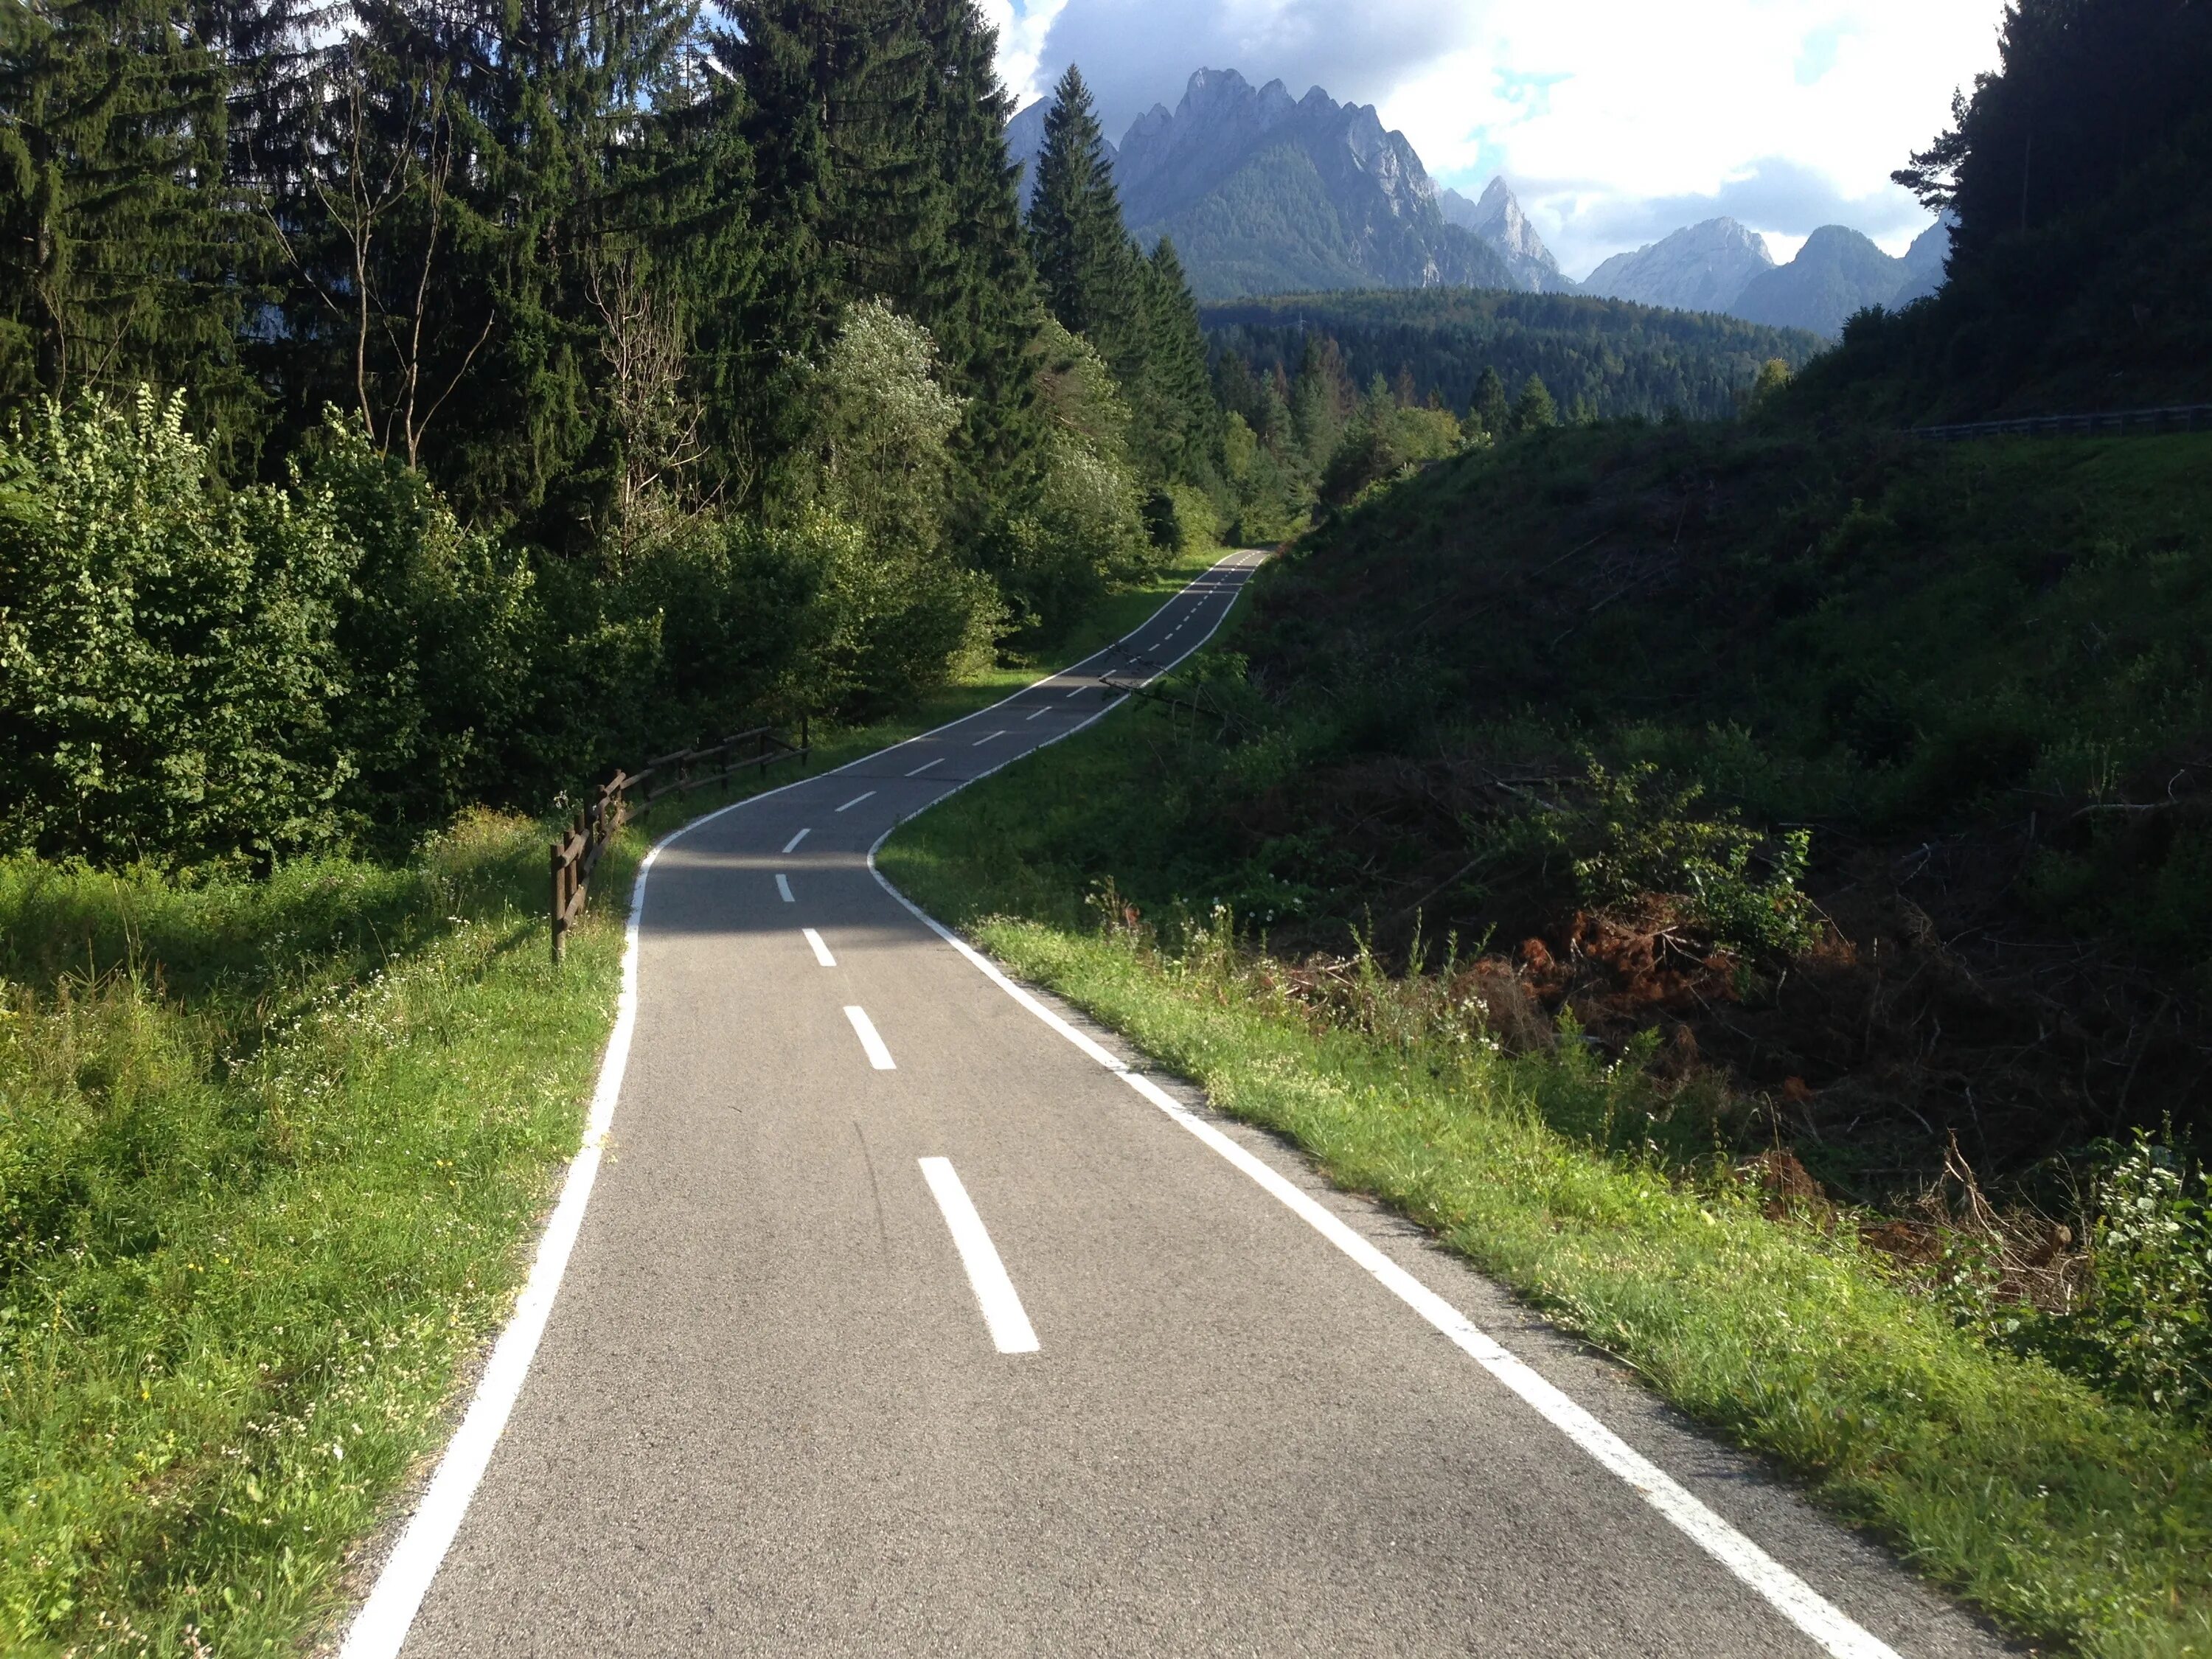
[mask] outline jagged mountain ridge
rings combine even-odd
[[[1127,223],[1141,244],[1172,238],[1197,295],[1205,300],[1310,289],[1520,287],[1504,256],[1475,232],[1446,221],[1433,182],[1403,134],[1384,129],[1373,106],[1340,105],[1318,86],[1295,100],[1279,80],[1256,88],[1234,70],[1200,70],[1192,76],[1176,111],[1158,104],[1133,121],[1111,156]],[[1044,105],[1041,102],[1019,113],[1007,129],[1010,158],[1028,167],[1041,147]]]
[[[1580,286],[1566,276],[1525,214],[1502,175],[1493,177],[1479,200],[1473,201],[1449,187],[1438,191],[1438,204],[1447,222],[1470,230],[1488,243],[1504,259],[1515,286],[1533,292],[1579,292]]]
[[[1721,217],[1680,230],[1656,242],[1606,259],[1583,281],[1584,291],[1673,309],[1726,311],[1747,283],[1776,265],[1763,238],[1731,218]]]
[[[1194,72],[1175,111],[1156,103],[1103,149],[1115,171],[1127,224],[1142,244],[1172,237],[1199,298],[1212,301],[1287,291],[1451,286],[1595,295],[1674,309],[1728,313],[1757,322],[1838,335],[1849,315],[1867,305],[1899,306],[1942,284],[1948,228],[1933,226],[1899,259],[1846,227],[1822,227],[1788,264],[1777,265],[1762,237],[1730,218],[1711,219],[1603,262],[1579,284],[1564,274],[1500,175],[1474,200],[1434,184],[1403,134],[1384,129],[1373,106],[1340,105],[1318,86],[1295,100],[1279,80],[1255,88],[1234,70]],[[1006,129],[1010,158],[1023,167],[1026,204],[1049,102],[1038,100],[1016,115]]]
[[[1833,338],[1850,315],[1869,306],[1897,307],[1935,291],[1942,283],[1950,232],[1941,222],[1919,235],[1903,257],[1890,256],[1862,233],[1838,225],[1815,230],[1789,264],[1775,264],[1762,237],[1724,216],[1686,228],[1634,252],[1613,256],[1594,270],[1583,285],[1587,292],[1678,309],[1722,311],[1754,322],[1811,330]]]

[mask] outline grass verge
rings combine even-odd
[[[545,961],[544,827],[490,814],[467,820],[403,869],[334,859],[288,866],[269,880],[175,884],[21,860],[0,863],[0,1651],[23,1656],[290,1653],[341,1608],[346,1556],[448,1428],[456,1384],[504,1319],[527,1268],[527,1247],[577,1135],[617,990],[625,899],[643,849],[686,817],[792,780],[788,768],[656,808],[612,848],[562,970]],[[939,692],[896,720],[816,733],[815,773],[998,700],[1035,675],[1020,662]],[[1098,607],[1053,654],[1077,659],[1131,629],[1209,556],[1198,556]]]
[[[2022,1637],[2098,1656],[2212,1655],[2212,1459],[2203,1439],[2168,1420],[2111,1401],[2045,1365],[1992,1351],[1899,1285],[1847,1227],[1826,1230],[1766,1213],[1761,1193],[1717,1157],[1688,1160],[1635,1066],[1605,1067],[1571,1043],[1553,1055],[1516,1057],[1468,1035],[1465,1019],[1431,1019],[1376,975],[1357,1020],[1323,1018],[1289,993],[1279,965],[1240,950],[1224,923],[1194,922],[1169,950],[1142,929],[1087,925],[1088,896],[1114,869],[1113,822],[1091,809],[1154,787],[1146,712],[1139,709],[1016,764],[904,826],[883,851],[882,867],[915,901],[968,933],[1013,971],[1071,999],[1206,1089],[1220,1109],[1288,1135],[1340,1184],[1388,1201],[1571,1328],[1634,1365],[1668,1400],[1794,1469],[1834,1512],[1881,1533],[1925,1576],[1960,1591]]]

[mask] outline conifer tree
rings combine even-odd
[[[224,73],[180,0],[20,0],[0,11],[0,396],[125,392],[140,380],[194,392],[203,422],[246,391],[234,371],[240,297],[229,279],[238,226],[220,192],[225,148]]]
[[[1509,434],[1511,423],[1511,411],[1504,383],[1494,366],[1486,366],[1476,386],[1470,408],[1469,420],[1493,438],[1502,438]]]
[[[1514,406],[1511,420],[1512,428],[1517,434],[1549,428],[1558,424],[1558,413],[1555,403],[1540,375],[1532,372],[1525,382]]]
[[[1028,221],[1030,244],[1046,307],[1062,325],[1090,340],[1126,386],[1140,378],[1145,354],[1145,308],[1139,257],[1124,226],[1101,131],[1089,92],[1078,68],[1072,64],[1054,88],[1053,107],[1046,118]]]
[[[1206,348],[1196,305],[1172,241],[1163,235],[1146,267],[1147,345],[1145,386],[1137,403],[1155,425],[1152,441],[1160,475],[1176,481],[1197,483],[1214,475],[1220,443],[1220,415],[1206,368]]]
[[[1012,102],[996,75],[996,34],[972,0],[921,0],[915,20],[929,55],[931,72],[925,104],[925,133],[942,181],[945,208],[930,291],[915,313],[936,337],[950,388],[966,400],[958,444],[970,477],[970,498],[1006,500],[1024,489],[1035,472],[1042,434],[1030,358],[1039,312],[1034,271],[1024,237],[1016,168],[1006,155],[1004,131]]]
[[[909,9],[893,0],[738,0],[728,9],[736,29],[719,38],[716,58],[744,89],[744,134],[752,159],[762,264],[752,304],[735,320],[754,368],[740,441],[757,454],[773,493],[779,474],[805,441],[811,412],[800,385],[836,336],[845,307],[856,301],[881,298],[903,314],[935,314],[941,274],[934,254],[947,233],[951,210],[941,171],[932,167],[922,131],[933,68]]]

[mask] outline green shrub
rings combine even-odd
[[[130,407],[47,405],[0,441],[0,474],[9,481],[0,538],[0,784],[11,808],[4,835],[15,846],[113,860],[144,857],[187,863],[247,855],[264,860],[330,843],[339,833],[338,798],[353,769],[331,715],[353,690],[336,632],[360,549],[344,532],[328,489],[215,488],[204,447],[183,429],[181,397],[162,403],[143,390]]]
[[[2089,1350],[2105,1386],[2124,1395],[2175,1413],[2203,1415],[2212,1410],[2212,1205],[2207,1205],[2202,1171],[2192,1180],[2172,1151],[2141,1135],[2099,1183],[2093,1294],[2085,1310],[2069,1322],[2069,1334]]]
[[[1567,810],[1529,819],[1537,836],[1568,856],[1583,902],[1602,907],[1654,893],[1679,896],[1720,942],[1742,951],[1788,953],[1810,944],[1815,925],[1811,906],[1799,889],[1811,852],[1809,831],[1794,830],[1775,839],[1765,880],[1751,866],[1769,838],[1738,821],[1732,809],[1700,809],[1703,784],[1669,787],[1649,762],[1614,774],[1594,759],[1587,764],[1587,797]]]

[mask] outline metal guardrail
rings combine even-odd
[[[2017,417],[2010,419],[1909,428],[1909,435],[1944,441],[1999,435],[2114,435],[2124,434],[2212,429],[2212,403],[2160,408],[2085,414]]]
[[[795,744],[768,726],[751,728],[708,746],[676,751],[656,758],[635,773],[619,770],[596,791],[591,802],[576,814],[571,828],[550,848],[551,951],[556,965],[562,959],[566,935],[586,903],[590,879],[606,848],[635,813],[666,796],[726,781],[743,767],[756,767],[764,775],[768,767],[796,758],[803,763],[811,754],[807,720],[802,715],[799,741]]]

